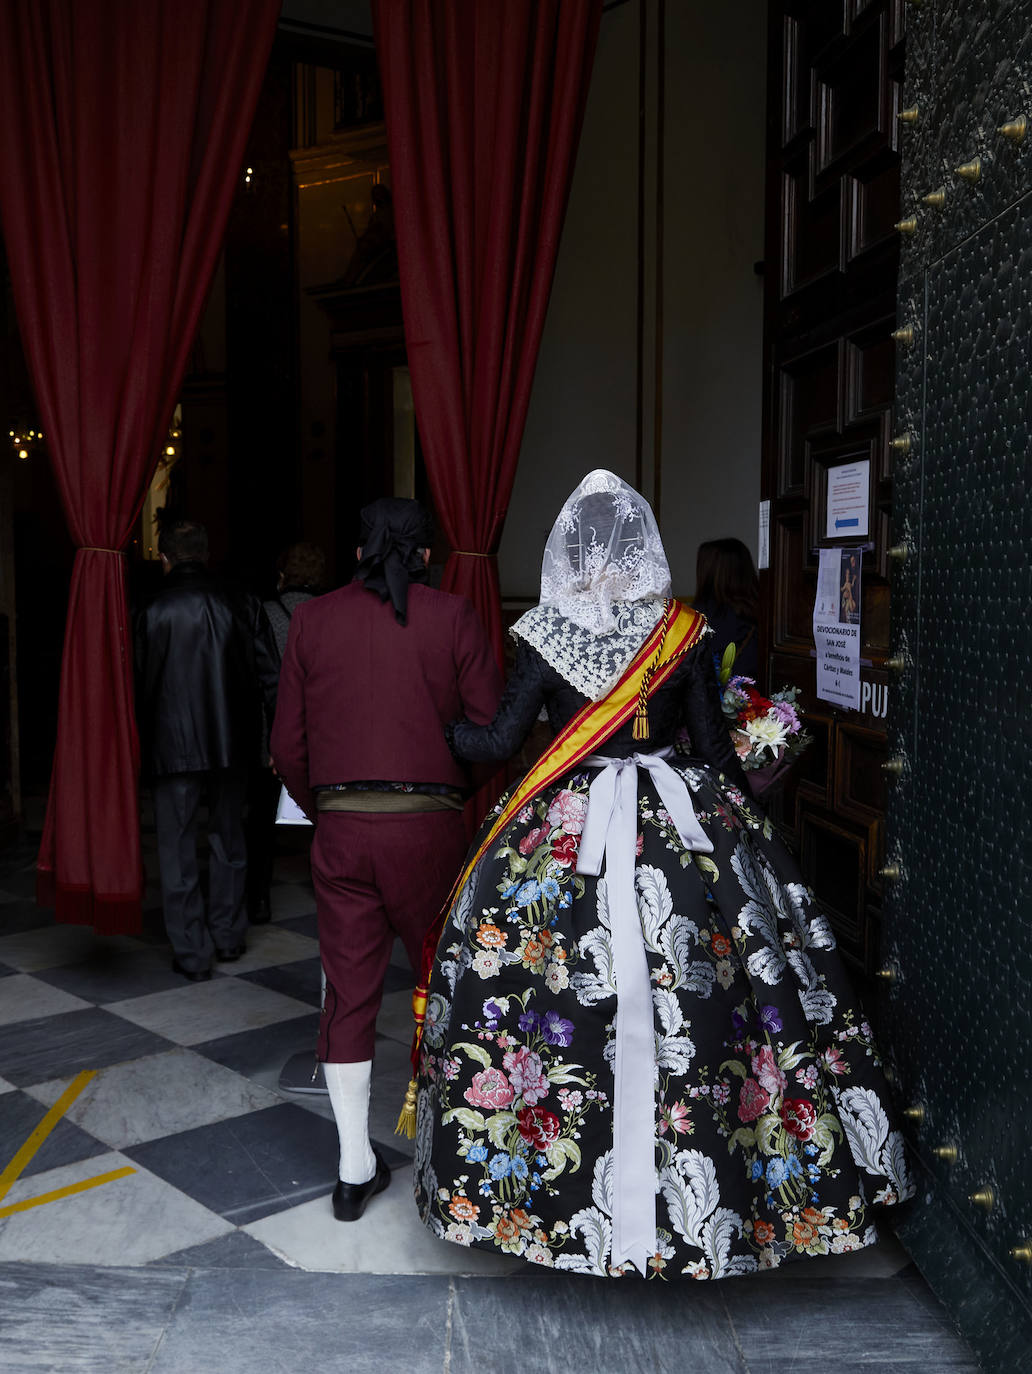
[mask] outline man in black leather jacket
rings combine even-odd
[[[152,781],[165,925],[174,953],[173,969],[194,982],[210,978],[213,957],[224,962],[240,957],[245,948],[246,850],[243,819],[248,771],[260,760],[263,698],[270,720],[274,714],[279,660],[268,621],[259,600],[220,581],[208,571],[208,537],[203,525],[182,520],[163,528],[158,542],[165,583],[136,620],[137,707],[144,772]],[[205,793],[208,801],[209,899],[207,916],[200,887],[196,844],[200,806]]]

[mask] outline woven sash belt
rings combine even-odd
[[[462,811],[464,802],[458,793],[428,794],[409,792],[363,790],[319,790],[316,796],[317,811],[323,812],[382,813],[388,814],[421,813],[449,810]]]

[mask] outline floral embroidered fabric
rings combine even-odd
[[[675,764],[714,848],[711,856],[686,850],[647,774],[639,773],[635,881],[654,1007],[656,1251],[646,1265],[651,1278],[719,1279],[809,1256],[853,1251],[876,1241],[872,1205],[896,1203],[913,1193],[901,1133],[896,1129],[870,1026],[856,1006],[829,928],[762,812],[711,768]],[[440,1238],[521,1256],[542,1266],[613,1278],[634,1272],[629,1264],[613,1265],[613,1049],[617,999],[607,878],[575,872],[593,771],[582,767],[529,803],[499,837],[457,899],[443,933],[431,982],[421,1055],[416,1151],[416,1198],[425,1224]]]

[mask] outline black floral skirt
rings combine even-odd
[[[871,1205],[895,1203],[912,1194],[902,1136],[895,1127],[870,1027],[855,1004],[828,925],[801,881],[796,865],[761,812],[710,768],[677,764],[713,848],[709,856],[686,851],[647,774],[639,770],[635,885],[652,987],[655,1036],[655,1140],[657,1248],[648,1265],[650,1277],[720,1278],[777,1266],[792,1258],[853,1251],[876,1240]],[[637,1271],[612,1263],[613,1025],[617,1004],[605,879],[575,873],[593,768],[582,768],[526,805],[493,844],[453,905],[437,952],[422,1046],[416,1148],[416,1197],[423,1221],[442,1239],[517,1255],[543,1266],[607,1277]]]

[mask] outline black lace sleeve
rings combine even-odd
[[[466,762],[500,762],[512,757],[524,741],[540,711],[545,698],[545,677],[549,669],[536,650],[518,640],[514,672],[507,684],[494,719],[489,725],[478,726],[465,719],[453,723],[445,729],[449,746],[456,757]]]
[[[731,741],[728,725],[721,710],[720,693],[708,641],[710,637],[706,636],[688,657],[683,691],[682,706],[685,721],[691,738],[693,751],[707,763],[723,772],[729,780],[748,794],[747,783]]]

